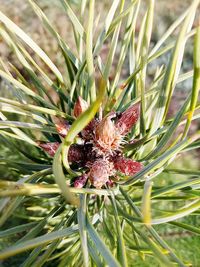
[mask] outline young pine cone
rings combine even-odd
[[[122,136],[124,136],[129,132],[130,132],[132,128],[137,121],[139,117],[140,111],[140,106],[141,105],[137,104],[130,107],[122,113],[119,119],[117,120],[115,125],[116,127],[119,131]]]
[[[131,159],[122,157],[116,157],[114,161],[114,166],[117,171],[119,171],[124,174],[130,176],[135,174],[140,171],[143,167],[143,165],[139,162],[137,162]]]
[[[120,135],[118,130],[115,126],[113,121],[111,120],[110,116],[107,116],[99,123],[97,127],[96,127],[94,140],[96,145],[102,152],[107,153],[112,153],[112,150],[115,150],[119,148],[121,141],[121,135]]]
[[[97,159],[92,165],[90,169],[89,176],[89,178],[93,186],[100,189],[103,185],[105,185],[109,180],[109,176],[112,176],[114,173],[113,164],[104,159]]]

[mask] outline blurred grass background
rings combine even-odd
[[[62,63],[56,42],[43,28],[41,23],[32,10],[27,1],[23,0],[0,0],[0,5],[1,11],[5,12],[10,18],[27,32],[47,53],[56,64],[62,68]],[[188,232],[169,224],[166,226],[156,226],[156,227],[169,245],[173,248],[181,259],[187,259],[195,267],[200,267],[200,236],[193,236]],[[178,15],[182,13],[190,2],[190,0],[158,0],[156,3],[156,15],[154,23],[154,32],[152,42],[156,42]],[[68,43],[73,50],[74,43],[71,25],[65,13],[57,0],[38,0],[37,2],[45,12],[50,20],[56,27],[63,37]],[[176,168],[183,167],[186,169],[200,168],[199,163],[199,154],[197,150],[195,154],[183,153],[176,163]],[[183,97],[185,91],[190,90],[191,86],[191,81],[187,81],[186,83],[181,84],[180,93],[175,96],[174,103],[171,108],[172,112],[176,112],[176,107]],[[6,59],[17,65],[17,62],[11,51],[8,48],[2,41],[0,36],[0,54]],[[153,266],[158,266],[157,262],[151,256],[146,263],[142,260],[141,255],[138,255],[131,266],[142,266],[146,267]],[[185,176],[176,175],[162,174],[167,176],[166,179],[159,179],[159,176],[155,180],[155,184],[160,186],[159,181],[165,181],[169,185],[171,181],[181,181]],[[190,46],[189,44],[186,51],[187,55],[187,60],[184,64],[183,69],[186,71],[190,69],[192,65],[192,55]],[[186,223],[190,221],[192,225],[199,227],[200,223],[200,216],[197,212],[192,216],[181,221]],[[99,13],[98,10],[106,10],[111,1],[97,1],[97,7],[96,12]],[[8,172],[5,166],[1,166],[1,176],[9,178],[10,175],[15,176],[16,174],[14,169]],[[0,147],[1,152],[4,157],[10,156],[10,149],[6,147],[6,144],[1,144]],[[18,266],[18,261],[16,256],[12,261],[4,262],[4,266]],[[70,1],[77,12],[79,8],[79,0],[73,0],[75,1]],[[0,87],[0,95],[8,96],[8,92],[3,89],[3,87]],[[20,160],[19,155],[13,154],[13,160]],[[175,209],[177,207],[177,203],[171,202]],[[198,124],[194,126],[194,132],[199,126]],[[145,0],[141,2],[145,6]],[[126,69],[124,72],[124,76],[126,76]],[[102,51],[106,53],[106,45],[105,47],[105,51]],[[152,64],[150,67],[155,68]],[[172,164],[171,168],[175,167]]]

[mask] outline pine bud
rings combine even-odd
[[[77,117],[83,113],[84,111],[88,109],[88,104],[83,98],[79,96],[74,106],[74,116]]]
[[[85,174],[81,175],[82,176],[76,178],[74,182],[74,187],[78,188],[82,188],[85,184],[86,183],[88,178],[88,174]]]
[[[123,136],[127,134],[131,129],[137,121],[139,117],[140,111],[140,106],[141,105],[137,104],[130,107],[122,113],[119,119],[118,118],[115,125],[119,131]]]
[[[95,142],[98,148],[99,147],[102,151],[107,152],[111,152],[111,150],[114,150],[118,148],[120,144],[121,140],[121,136],[115,126],[110,117],[111,116],[107,116],[100,122],[96,128],[95,133]]]
[[[68,161],[71,162],[80,162],[86,160],[86,154],[85,156],[86,150],[87,149],[83,147],[85,146],[83,145],[74,144],[70,146],[68,154]],[[38,145],[47,153],[52,157],[54,156],[60,144],[59,142],[46,142],[48,143],[37,141]]]
[[[122,157],[116,157],[116,159],[114,161],[114,168],[118,171],[119,171],[124,174],[130,176],[135,174],[140,171],[143,167],[143,165],[139,162],[134,161],[134,160]]]
[[[108,162],[107,160],[101,159],[97,159],[93,164],[90,169],[89,176],[89,178],[93,186],[97,188],[100,188],[108,182],[109,178],[109,176],[113,175],[113,167],[112,163]]]
[[[58,148],[60,144],[59,142],[46,142],[48,143],[38,141],[37,143],[39,146],[40,147],[48,154],[52,157],[55,155],[56,151]]]
[[[82,145],[74,144],[70,146],[68,154],[68,161],[71,162],[79,162],[84,161],[86,157],[84,147],[84,145]]]

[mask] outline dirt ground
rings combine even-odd
[[[55,60],[59,60],[56,56],[57,49],[57,45],[55,41],[49,36],[43,28],[41,23],[33,11],[29,4],[28,0],[0,0],[0,10],[2,11],[21,27],[49,54],[55,56]],[[154,31],[153,38],[156,40],[165,32],[167,28],[176,18],[180,14],[185,10],[191,1],[192,0],[157,0],[155,6],[155,16]],[[71,47],[73,48],[73,42],[74,44],[72,29],[68,19],[61,5],[59,0],[36,0],[36,2],[43,10],[47,15],[50,20]],[[102,10],[104,11],[103,14],[105,14],[105,9],[106,11],[113,1],[102,0],[104,1],[96,1],[96,7],[97,13]],[[9,51],[6,48],[2,43],[0,37],[0,54],[2,55],[8,56]],[[75,13],[78,12],[80,0],[71,0],[72,7],[75,11]],[[143,7],[141,12],[144,12],[146,6],[147,0],[142,0],[141,2]],[[99,28],[101,25],[99,23]]]
[[[36,42],[50,57],[61,70],[62,72],[63,59],[59,52],[56,40],[48,33],[44,29],[41,22],[32,9],[28,1],[29,0],[0,0],[0,10],[6,14],[9,17],[29,35],[33,38]],[[155,15],[152,42],[156,42],[179,15],[186,10],[186,9],[193,0],[155,0]],[[67,43],[72,50],[75,47],[74,42],[73,31],[69,20],[59,0],[35,0],[45,13],[51,22]],[[103,14],[99,21],[97,29],[100,29],[103,22],[103,17],[110,6],[113,0],[103,0],[101,1],[95,0],[95,9],[98,14],[101,13]],[[8,61],[8,60],[16,65],[18,65],[17,61],[10,50],[0,37],[0,55],[4,60]],[[192,42],[187,45],[186,54],[186,59],[183,63],[183,71],[186,72],[192,68]],[[68,0],[71,4],[73,11],[78,14],[79,10],[79,5],[81,0]],[[165,62],[168,58],[160,58],[161,62],[155,61],[149,68],[149,73],[154,73],[158,63],[162,64],[163,59]],[[191,87],[191,80],[188,80],[181,85],[183,91],[188,91]],[[147,6],[148,0],[141,0],[141,13],[145,12]],[[102,52],[106,54],[106,46]],[[138,18],[138,28],[141,21]],[[138,17],[141,18],[142,14]],[[197,13],[200,13],[199,9]],[[41,61],[40,64],[44,64]],[[197,14],[196,18],[198,18]]]

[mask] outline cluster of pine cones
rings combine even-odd
[[[123,156],[122,150],[124,142],[124,138],[131,130],[134,125],[137,121],[139,116],[139,103],[130,107],[122,113],[111,112],[102,119],[95,118],[83,129],[79,135],[81,142],[80,144],[71,144],[68,155],[68,160],[71,164],[75,164],[85,172],[82,175],[76,178],[73,183],[73,187],[81,188],[85,186],[87,182],[96,188],[101,188],[106,185],[111,186],[117,181],[119,176],[131,176],[133,175],[142,169],[143,165],[138,162]],[[57,119],[55,124],[58,134],[63,138],[65,138],[71,126],[68,122],[62,119]],[[54,156],[60,144],[59,142],[38,142],[39,146],[52,157]],[[88,107],[87,101],[86,103],[80,96],[74,106],[74,115],[76,118],[82,114]]]

